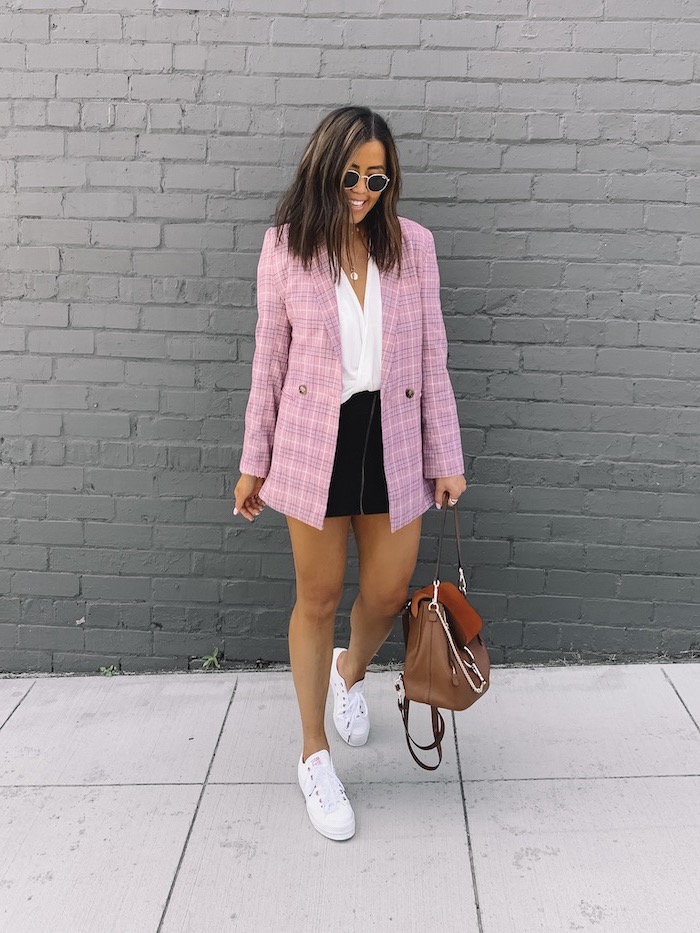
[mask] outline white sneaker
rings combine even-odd
[[[340,648],[334,648],[330,678],[330,689],[333,695],[333,718],[336,729],[345,742],[352,746],[362,746],[367,742],[370,728],[367,705],[363,693],[364,679],[356,683],[348,690],[344,680],[338,670],[337,664],[338,658],[346,649]]]
[[[312,824],[319,833],[332,840],[343,840],[351,838],[355,832],[355,816],[351,805],[348,800],[342,783],[335,772],[329,752],[324,749],[307,757],[305,763],[300,755],[298,766],[298,781],[306,800],[307,811]]]

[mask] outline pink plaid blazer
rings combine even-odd
[[[341,350],[336,292],[325,249],[320,250],[308,272],[287,250],[286,229],[278,245],[274,226],[266,231],[258,267],[257,287],[258,307],[251,389],[246,411],[240,472],[266,478],[259,495],[270,507],[319,529],[323,527],[337,439],[342,387]],[[456,404],[447,369],[447,342],[440,301],[439,273],[433,236],[428,229],[402,217],[403,248],[401,276],[395,270],[381,274],[382,314],[381,422],[391,530],[396,531],[434,504],[435,477],[463,474],[464,468]]]

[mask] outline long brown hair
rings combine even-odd
[[[383,144],[386,154],[386,173],[391,181],[362,223],[370,254],[380,270],[385,271],[401,264],[401,227],[396,213],[401,184],[400,167],[395,143],[388,125],[381,116],[366,107],[349,106],[334,110],[323,119],[312,135],[301,158],[294,181],[279,202],[275,218],[279,239],[282,234],[282,225],[288,224],[288,248],[308,269],[320,246],[326,246],[332,274],[338,279],[340,275],[340,259],[348,252],[351,233],[351,210],[342,186],[342,177],[356,148],[375,139]]]

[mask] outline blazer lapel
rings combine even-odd
[[[341,356],[340,329],[335,283],[331,274],[326,247],[320,247],[311,263],[311,274],[317,293],[321,310],[321,314],[328,332],[333,347],[340,360]]]
[[[380,274],[382,305],[382,345],[381,382],[383,386],[388,385],[389,379],[389,371],[392,364],[394,352],[396,326],[398,314],[399,276],[395,267],[390,270]]]

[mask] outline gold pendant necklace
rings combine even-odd
[[[354,261],[350,259],[350,279],[353,281],[358,281],[359,276],[354,266]],[[354,236],[357,235],[357,228],[355,225],[354,230]],[[354,249],[353,251],[353,258],[354,256]]]

